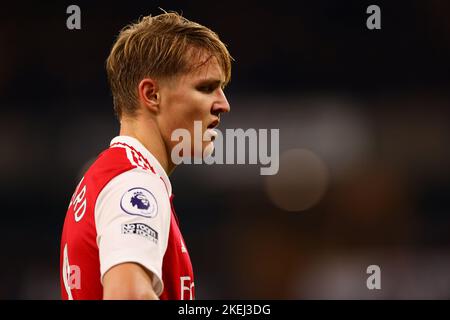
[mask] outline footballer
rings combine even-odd
[[[62,233],[60,255],[60,276],[62,299],[195,299],[194,273],[187,246],[183,238],[173,204],[174,195],[169,177],[176,167],[171,157],[171,152],[177,142],[170,139],[175,129],[186,129],[193,135],[194,121],[201,121],[203,137],[210,137],[201,144],[202,151],[213,152],[214,129],[219,123],[221,114],[231,110],[223,91],[231,76],[231,57],[225,45],[213,31],[178,14],[166,12],[156,16],[147,16],[124,28],[118,36],[106,61],[106,69],[113,98],[114,110],[120,122],[120,134],[112,139],[109,148],[102,152],[86,172],[73,193],[65,219]],[[189,157],[195,154],[193,143]]]

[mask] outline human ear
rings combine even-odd
[[[142,103],[148,108],[152,111],[157,112],[159,111],[160,98],[160,94],[158,85],[156,81],[150,78],[145,78],[140,81],[138,87],[139,99],[141,103]]]

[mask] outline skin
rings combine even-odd
[[[103,281],[103,300],[157,300],[159,299],[152,287],[152,273],[146,271],[146,269],[140,265],[135,263],[125,263],[114,266],[104,274]]]
[[[193,138],[194,130],[194,121],[202,121],[202,134],[206,131],[208,126],[219,119],[221,113],[230,112],[230,107],[223,91],[225,76],[215,57],[202,56],[202,62],[207,61],[202,66],[189,73],[170,80],[160,81],[150,78],[143,78],[138,85],[138,102],[139,106],[135,116],[123,115],[121,121],[120,135],[127,135],[137,139],[155,156],[169,176],[176,167],[171,160],[171,150],[179,141],[171,141],[171,135],[174,130],[180,128],[187,129]],[[124,263],[115,266],[106,272],[103,279],[104,299],[159,299],[152,287],[152,274],[140,265],[133,263]],[[202,146],[203,151],[211,142],[206,141]],[[190,150],[193,154],[193,145]]]

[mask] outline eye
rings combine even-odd
[[[210,85],[204,85],[206,86],[201,86],[196,89],[198,90],[205,93],[212,93],[215,89],[217,87]]]

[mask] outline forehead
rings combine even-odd
[[[209,80],[218,80],[224,83],[225,79],[225,74],[216,57],[211,55],[204,55],[199,58],[193,63],[192,68],[188,73],[183,76],[187,81],[199,81],[208,79]]]

